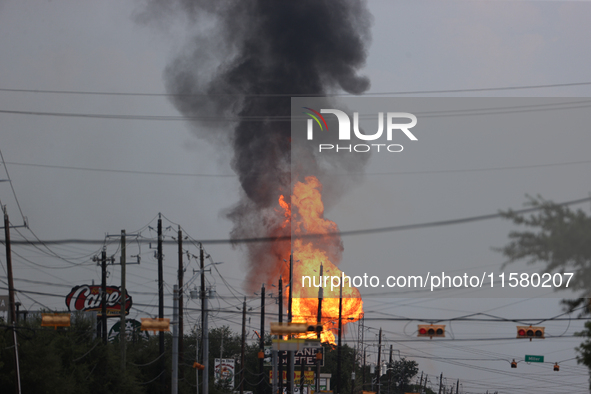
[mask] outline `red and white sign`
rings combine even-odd
[[[65,303],[70,311],[97,311],[99,317],[102,317],[102,297],[100,285],[83,285],[74,287],[66,297]],[[106,305],[107,317],[115,317],[120,315],[121,309],[121,293],[119,287],[111,286],[106,286]],[[132,305],[132,297],[126,294],[125,303],[127,315]]]

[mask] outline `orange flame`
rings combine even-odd
[[[322,185],[316,177],[310,176],[305,178],[305,183],[297,182],[294,186],[291,204],[285,202],[284,196],[279,197],[279,204],[284,211],[285,219],[284,227],[291,222],[292,234],[296,236],[307,234],[320,234],[312,238],[297,238],[292,242],[293,254],[293,267],[294,281],[302,280],[303,276],[315,277],[315,283],[319,284],[320,267],[321,263],[323,267],[323,275],[341,277],[342,271],[337,268],[343,249],[340,237],[328,234],[338,232],[338,226],[333,222],[324,218],[324,207],[321,197]],[[292,322],[316,322],[318,309],[318,288],[313,286],[303,287],[301,283],[293,283]],[[339,303],[339,288],[331,289],[329,280],[323,290],[324,296],[322,303],[322,322],[324,329],[321,335],[321,341],[335,344],[335,334],[338,329]],[[343,324],[359,320],[363,314],[362,301],[357,288],[346,285],[342,289],[342,320]],[[302,336],[316,337],[315,333]]]

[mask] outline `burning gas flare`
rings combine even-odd
[[[290,204],[286,202],[284,196],[279,197],[279,204],[285,216],[284,228],[291,224],[292,236],[298,236],[308,234],[318,234],[318,236],[307,238],[295,238],[292,243],[293,255],[293,273],[294,277],[292,309],[292,322],[316,322],[318,309],[318,287],[302,287],[301,283],[295,283],[304,276],[316,277],[317,284],[321,263],[323,267],[323,275],[341,276],[342,271],[336,268],[340,261],[342,250],[342,244],[339,236],[333,234],[339,231],[336,223],[324,218],[324,207],[321,196],[322,185],[316,177],[310,176],[305,178],[305,182],[297,182],[294,186]],[[324,329],[321,335],[322,342],[335,343],[335,334],[338,328],[339,304],[339,288],[331,290],[330,286],[323,289],[324,297],[322,304],[322,322]],[[359,292],[355,287],[351,287],[343,286],[342,320],[343,324],[359,320],[363,314],[362,302]],[[283,278],[289,278],[289,272],[284,269]],[[316,337],[316,334],[308,334],[307,337]]]

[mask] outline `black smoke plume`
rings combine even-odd
[[[180,112],[193,119],[192,125],[197,135],[233,148],[232,167],[238,175],[243,192],[239,202],[226,214],[234,223],[232,237],[241,238],[277,235],[283,216],[277,209],[279,196],[283,193],[288,201],[292,182],[291,165],[290,95],[324,95],[342,91],[359,95],[369,88],[369,79],[358,75],[358,70],[365,64],[371,18],[363,0],[150,0],[139,19],[167,26],[183,21],[191,32],[184,45],[165,70],[165,82],[169,93],[174,94],[173,103]],[[251,268],[248,282],[257,287],[263,282],[275,281],[284,257],[284,249],[264,244],[250,244],[248,250]],[[312,153],[297,175],[301,179],[308,175],[322,176],[322,164]],[[332,179],[321,179],[325,186],[325,197],[340,194],[343,187]],[[349,155],[342,168],[358,172],[368,156],[351,160]],[[332,156],[332,169],[343,159]]]

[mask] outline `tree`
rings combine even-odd
[[[539,196],[535,198],[528,196],[527,205],[538,210],[528,216],[512,211],[501,212],[503,217],[512,220],[515,224],[532,228],[526,231],[513,231],[509,233],[510,243],[501,248],[497,248],[508,260],[503,266],[516,261],[525,259],[529,265],[541,262],[546,264],[544,271],[550,273],[561,273],[570,272],[574,273],[569,286],[571,290],[580,291],[580,297],[576,299],[567,299],[561,301],[568,311],[580,310],[579,316],[591,314],[589,301],[591,294],[591,218],[581,209],[574,211],[567,206],[558,204],[545,200]],[[591,322],[587,322],[586,330],[577,334],[588,338],[575,350],[580,354],[577,358],[578,362],[585,365],[591,370]],[[564,290],[563,287],[556,290]]]
[[[495,249],[509,259],[503,266],[516,261],[525,259],[529,265],[540,262],[546,263],[545,272],[552,273],[561,273],[570,272],[574,273],[568,288],[575,291],[581,291],[581,298],[573,300],[562,300],[571,311],[580,306],[585,307],[590,294],[591,276],[591,242],[589,242],[591,231],[591,218],[582,210],[572,210],[567,206],[558,204],[545,200],[539,196],[535,198],[529,196],[526,205],[537,210],[528,216],[512,211],[501,212],[503,217],[512,220],[515,224],[532,228],[533,230],[510,232],[509,237],[511,241],[504,247]],[[583,313],[589,313],[588,307],[584,309]]]
[[[408,360],[401,358],[400,360],[394,361],[390,364],[389,369],[390,376],[388,376],[391,381],[395,386],[397,392],[403,393],[409,391],[411,379],[416,376],[419,371],[418,364],[415,360]]]

